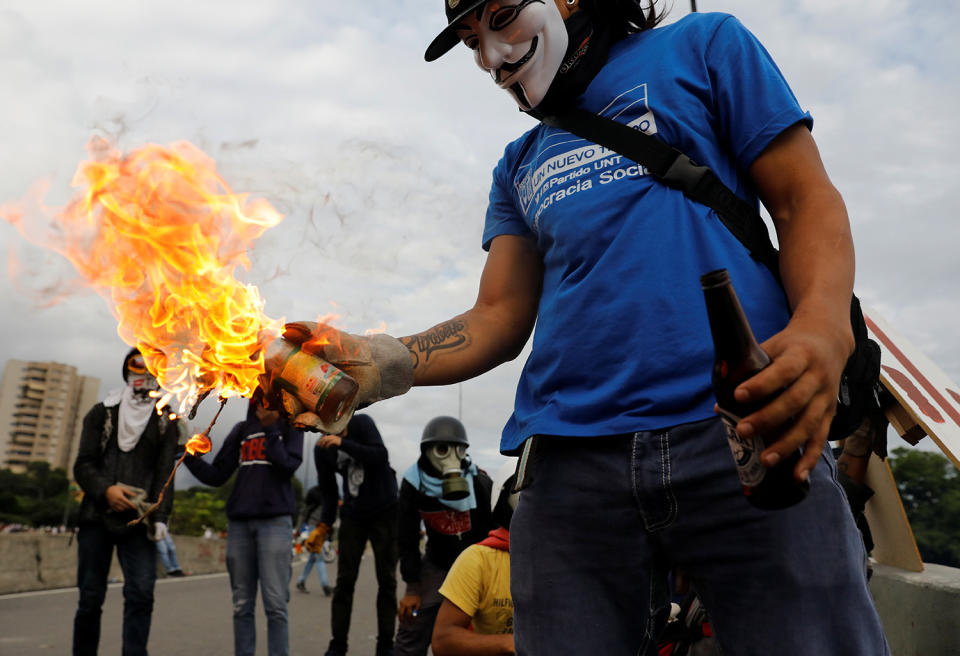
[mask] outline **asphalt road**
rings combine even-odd
[[[226,573],[209,575],[162,579],[157,581],[149,650],[155,656],[233,656],[231,597]],[[77,601],[76,588],[0,596],[0,655],[7,656],[65,655],[71,652],[73,619]],[[310,594],[299,593],[293,586],[302,569],[305,558],[295,560],[289,608],[291,654],[318,656],[324,652],[330,638],[330,598],[323,595],[317,574],[312,571],[307,583]],[[350,640],[350,654],[374,654],[376,635],[375,599],[376,585],[372,553],[368,550],[362,563],[354,601]],[[108,655],[121,654],[122,583],[110,584],[103,611],[99,654]],[[262,605],[258,598],[257,617],[257,654],[266,654],[266,628]],[[327,565],[330,582],[336,579],[336,563]]]

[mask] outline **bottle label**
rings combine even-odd
[[[318,357],[299,351],[288,359],[279,377],[292,388],[305,406],[312,412],[317,412],[334,386],[344,375],[341,371]]]
[[[755,435],[751,438],[745,438],[736,431],[736,425],[741,418],[721,408],[720,414],[726,430],[728,442],[734,457],[740,481],[744,486],[755,487],[763,481],[766,473],[766,468],[762,463],[760,457],[765,447],[764,443],[759,435]]]

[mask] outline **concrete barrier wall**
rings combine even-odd
[[[870,585],[877,609],[883,622],[885,631],[893,656],[912,656],[953,655],[960,654],[960,574],[960,569],[925,563],[923,572],[917,573],[877,564]]]
[[[56,535],[37,533],[0,533],[0,594],[76,586],[77,564],[77,549],[76,538],[66,534]],[[182,536],[174,536],[179,563],[184,571],[196,574],[202,574],[225,571],[226,554],[224,540]],[[110,579],[120,580],[123,576],[115,555],[111,567]],[[158,576],[165,576],[165,571],[158,559]]]

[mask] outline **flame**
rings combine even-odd
[[[104,140],[94,137],[87,146],[91,159],[80,164],[72,183],[79,190],[67,206],[55,212],[53,223],[39,240],[29,235],[24,222],[28,212],[19,206],[0,207],[0,215],[31,240],[60,253],[71,262],[85,282],[107,301],[118,323],[118,333],[125,342],[140,348],[148,368],[168,394],[158,400],[158,408],[176,397],[180,415],[213,389],[223,397],[252,395],[264,366],[261,345],[281,332],[282,320],[273,320],[262,313],[263,301],[256,286],[241,283],[234,275],[237,267],[250,270],[247,252],[266,229],[278,224],[283,218],[267,201],[234,193],[217,172],[213,160],[187,141],[175,142],[166,147],[150,144],[124,154]]]
[[[194,435],[186,442],[185,447],[186,451],[191,455],[200,455],[208,453],[212,447],[211,439],[204,433]]]

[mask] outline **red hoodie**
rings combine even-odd
[[[500,527],[489,532],[488,537],[478,543],[478,544],[500,550],[509,552],[509,533],[508,529]]]

